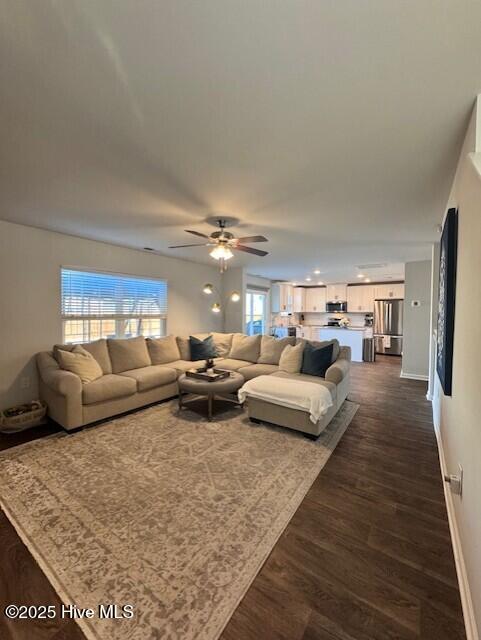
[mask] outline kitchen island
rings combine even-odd
[[[331,326],[311,326],[311,339],[320,341],[338,339],[340,346],[350,346],[352,361],[359,362],[363,362],[363,339],[372,337],[373,331],[371,327],[350,327],[346,328]]]

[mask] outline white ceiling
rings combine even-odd
[[[470,112],[481,84],[481,3],[470,0],[369,0],[206,0],[194,3],[188,0],[4,0],[0,9],[1,153],[0,218],[135,247],[151,246],[162,252],[199,261],[211,261],[204,248],[168,252],[167,246],[192,241],[183,228],[209,231],[204,218],[217,212],[241,218],[243,225],[233,231],[243,235],[262,233],[269,238],[267,259],[240,255],[231,262],[264,276],[302,281],[311,269],[320,268],[324,282],[353,279],[360,263],[401,263],[430,257],[429,244],[435,240]]]

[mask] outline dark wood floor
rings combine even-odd
[[[399,378],[400,362],[394,358],[385,357],[372,364],[353,364],[351,399],[362,405],[353,421],[242,601],[222,635],[222,640],[402,640],[456,640],[465,638],[464,628],[429,403],[425,400],[426,384]],[[9,603],[44,604],[59,602],[55,593],[3,514],[0,514],[0,608]],[[80,640],[84,637],[75,623],[55,621],[42,624],[8,622],[0,613],[0,638],[7,640]],[[0,436],[0,449],[32,436],[25,434],[14,439]]]

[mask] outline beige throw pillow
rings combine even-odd
[[[147,346],[151,358],[152,364],[157,365],[169,363],[181,359],[180,353],[175,336],[170,335],[168,336],[155,339],[147,338]]]
[[[126,339],[108,339],[108,345],[113,373],[119,373],[130,370],[146,367],[152,364],[150,358],[145,339],[142,335],[138,337]]]
[[[229,358],[234,359],[249,361],[253,363],[257,362],[259,356],[261,339],[261,335],[248,336],[243,334],[234,334],[232,342],[232,346],[229,354]]]
[[[100,339],[89,343],[84,343],[81,345],[83,349],[91,354],[99,364],[104,374],[112,374],[112,368],[109,354],[107,346],[107,339]],[[71,352],[76,345],[70,344],[65,344],[63,345],[54,345],[53,352],[54,357],[58,362],[57,351],[60,350]]]
[[[85,350],[82,346],[76,345],[68,352],[57,348],[57,360],[61,368],[77,375],[81,380],[82,384],[87,384],[101,377],[103,373],[99,364],[92,355]]]
[[[294,346],[288,344],[283,350],[279,360],[279,370],[292,374],[299,373],[301,369],[304,349],[304,343],[302,342]]]
[[[219,357],[226,357],[229,355],[232,345],[233,333],[220,333],[214,332],[211,334],[213,339],[216,350]]]
[[[281,354],[287,345],[295,345],[296,339],[295,337],[288,337],[280,339],[270,336],[263,335],[261,340],[260,355],[257,361],[260,364],[267,364],[278,365]]]

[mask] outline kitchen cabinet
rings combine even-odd
[[[347,284],[331,284],[327,286],[327,302],[341,302],[346,301],[347,297]]]
[[[360,312],[369,313],[374,311],[374,287],[371,285],[356,285],[347,287],[347,313]]]
[[[374,285],[374,299],[387,299],[391,298],[396,299],[404,299],[404,283],[388,283],[386,284]]]
[[[306,294],[305,296],[306,289],[302,287],[293,287],[293,313],[300,313],[305,311],[305,300]]]
[[[285,312],[292,313],[293,309],[293,291],[294,287],[291,285],[282,283],[279,285],[280,289],[280,311]]]
[[[320,312],[324,313],[326,310],[326,287],[310,287],[305,290],[306,291],[305,298],[305,305],[304,312]]]

